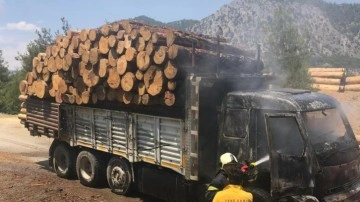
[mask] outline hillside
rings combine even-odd
[[[193,26],[197,23],[199,23],[199,21],[195,20],[189,20],[185,19],[171,22],[166,23],[158,21],[146,16],[139,16],[132,19],[132,20],[146,24],[154,25],[159,26],[171,27],[176,29],[185,31],[188,28]]]
[[[264,51],[269,51],[268,45],[269,27],[274,20],[274,14],[276,10],[281,7],[287,10],[294,20],[294,22],[299,28],[303,34],[307,33],[309,37],[309,46],[315,56],[342,56],[346,58],[360,58],[360,34],[359,30],[360,26],[359,20],[360,4],[342,4],[342,5],[327,3],[321,0],[292,1],[276,0],[235,0],[230,3],[222,7],[215,13],[205,18],[199,23],[188,29],[193,32],[211,35],[216,35],[217,27],[221,26],[223,33],[223,37],[227,38],[231,44],[249,49],[255,48],[257,43],[263,44]],[[318,61],[324,62],[322,59]]]

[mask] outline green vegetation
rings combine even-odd
[[[301,35],[299,31],[288,12],[284,8],[280,8],[275,11],[273,24],[268,28],[271,30],[271,34],[269,38],[269,43],[271,48],[270,55],[266,56],[273,59],[269,63],[269,65],[280,73],[280,77],[283,77],[284,79],[279,85],[282,87],[294,88],[311,89],[310,84],[310,78],[307,72],[308,63],[309,55],[306,38]]]
[[[171,27],[175,29],[184,31],[188,28],[193,26],[195,24],[200,22],[196,20],[187,20],[185,19],[171,22],[167,23],[162,23],[164,22],[157,21],[149,17],[143,15],[133,18],[132,20],[146,24],[148,24],[158,26]]]

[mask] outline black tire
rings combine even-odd
[[[55,148],[53,153],[52,164],[54,170],[58,177],[69,179],[71,179],[75,177],[75,153],[72,148],[64,144],[58,144]]]
[[[133,190],[132,175],[132,173],[127,162],[125,160],[118,157],[114,157],[110,159],[110,160],[107,167],[107,173],[106,171],[108,184],[111,189],[113,193],[121,195],[126,195],[130,194]]]
[[[246,187],[245,190],[251,193],[252,193],[253,197],[253,202],[270,202],[272,201],[270,193],[262,189],[254,187]]]
[[[81,184],[82,184],[89,187],[95,187],[101,184],[101,180],[103,179],[103,174],[101,164],[99,160],[100,158],[95,154],[90,151],[85,151],[80,152],[77,157],[76,166],[76,172]]]

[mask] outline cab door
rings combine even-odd
[[[249,137],[249,119],[250,115],[249,113],[249,109],[244,109],[238,108],[234,109],[228,108],[225,112],[223,119],[220,135],[219,142],[219,155],[226,152],[229,152],[235,155],[240,161],[248,159],[249,153],[248,143]]]
[[[271,187],[273,195],[282,195],[288,193],[294,192],[298,194],[305,194],[309,187],[313,187],[313,183],[311,177],[312,170],[309,157],[305,154],[307,149],[306,144],[305,131],[301,127],[299,115],[295,114],[272,114],[266,113],[265,116],[266,131],[270,150],[271,174]]]

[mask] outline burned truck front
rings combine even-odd
[[[236,154],[241,161],[248,160],[260,162],[257,167],[257,175],[247,186],[256,187],[268,192],[273,200],[286,201],[341,201],[360,201],[360,170],[359,147],[353,132],[345,115],[336,100],[328,96],[308,91],[289,89],[255,92],[235,92],[229,94],[223,108],[223,123],[219,137],[219,153],[227,151]],[[232,128],[232,134],[238,135],[229,136],[227,128]],[[257,161],[267,157],[268,161]]]

